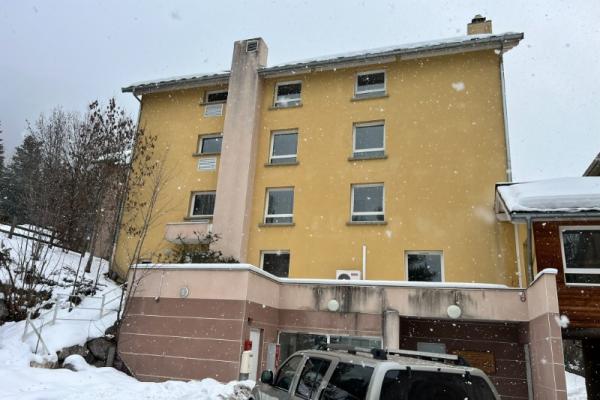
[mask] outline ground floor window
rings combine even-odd
[[[409,281],[441,282],[444,281],[443,274],[443,253],[440,251],[408,251],[406,254],[406,260],[407,276]]]
[[[288,277],[289,273],[290,254],[289,251],[262,251],[261,254],[261,268],[265,271],[273,275],[280,277]]]
[[[280,359],[283,361],[295,352],[298,351],[318,348],[320,345],[333,343],[340,344],[346,344],[352,346],[370,348],[381,348],[382,342],[381,338],[375,337],[365,337],[337,335],[294,332],[280,332],[278,342],[280,345]]]
[[[567,284],[596,285],[600,285],[600,226],[566,226],[561,228],[561,237],[565,280]]]

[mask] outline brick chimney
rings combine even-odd
[[[492,20],[486,20],[486,18],[478,14],[472,20],[467,26],[467,35],[488,34],[492,34]]]

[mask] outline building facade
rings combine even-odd
[[[130,263],[158,261],[183,239],[190,243],[208,231],[222,236],[216,245],[224,254],[282,277],[334,279],[345,272],[364,279],[497,283],[518,286],[519,274],[512,227],[494,220],[492,186],[497,182],[510,180],[510,160],[507,143],[502,70],[503,54],[519,43],[522,33],[492,34],[488,20],[473,20],[468,36],[323,58],[267,67],[267,46],[261,38],[235,42],[231,72],[136,84],[123,89],[141,97],[140,126],[157,137],[156,148],[169,178],[158,197],[156,217],[146,237],[138,260],[131,260],[136,241],[120,233],[112,266],[124,276]]]

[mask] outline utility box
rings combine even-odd
[[[275,371],[279,367],[280,359],[280,345],[276,343],[268,343],[267,347],[266,368],[268,370]]]

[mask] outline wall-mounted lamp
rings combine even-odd
[[[457,305],[453,305],[455,304],[448,306],[447,311],[447,315],[452,319],[458,319],[462,315],[462,311],[460,307]]]
[[[334,299],[331,299],[327,304],[328,311],[335,312],[339,310],[340,305],[338,301]]]

